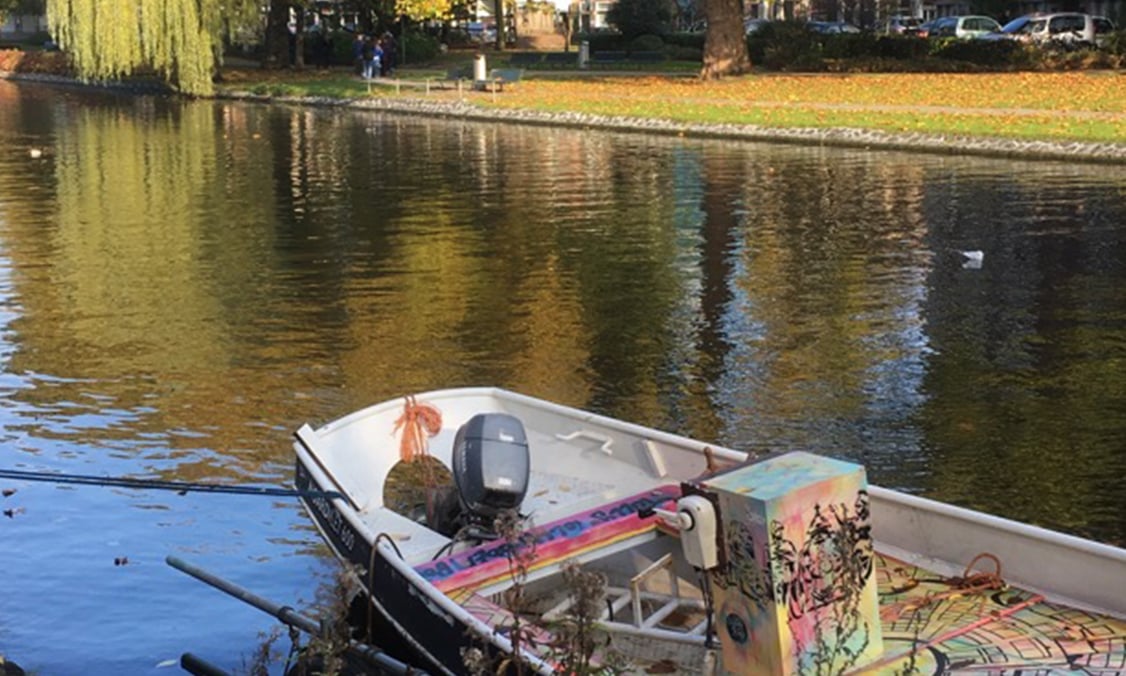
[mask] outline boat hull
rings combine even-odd
[[[458,674],[465,672],[463,651],[473,648],[480,649],[492,657],[503,651],[481,639],[474,639],[472,623],[463,621],[438,607],[433,600],[388,557],[388,551],[369,542],[334,500],[317,496],[302,498],[303,507],[338,560],[351,566],[364,593],[377,615],[373,619],[369,641],[386,649],[394,645],[410,651],[412,655],[396,655],[401,659],[424,658],[437,673]],[[295,473],[295,484],[299,490],[316,491],[334,491],[335,487],[318,484],[306,466],[298,460]]]
[[[885,653],[870,673],[897,673],[926,655],[936,674],[961,661],[979,669],[1002,657],[1031,671],[1100,666],[1098,673],[1126,674],[1126,551],[870,485],[872,527],[877,549],[880,609]],[[393,631],[411,651],[440,673],[465,673],[463,651],[474,647],[498,657],[515,652],[507,637],[494,630],[507,624],[503,613],[484,599],[501,587],[484,582],[446,593],[444,585],[426,577],[443,550],[419,531],[402,538],[405,522],[388,521],[379,490],[365,487],[371,463],[394,464],[373,442],[394,429],[401,399],[365,409],[313,431],[307,426],[298,432],[296,482],[298,489],[340,492],[340,498],[304,497],[307,513],[339,559],[353,565],[383,628]],[[737,452],[499,390],[476,388],[417,395],[441,406],[451,425],[481,407],[518,411],[540,435],[540,447],[571,445],[580,448],[576,456],[603,468],[634,460],[644,472],[660,477],[660,486],[677,486],[717,460],[729,467],[747,458]],[[982,551],[1005,563],[1004,575],[1014,588],[964,599],[949,584]],[[599,491],[616,489],[610,503],[565,505],[576,534],[588,532],[580,517],[587,510],[622,505],[624,487],[591,484]],[[706,672],[707,660],[685,659],[677,673]],[[553,668],[538,655],[526,655],[533,671],[552,674]],[[990,649],[966,657],[970,637]],[[1044,654],[1029,659],[1023,652],[1028,645],[1046,646]],[[1088,652],[1071,655],[1072,633]],[[647,535],[633,533],[631,542],[653,542]],[[1086,636],[1105,636],[1098,643],[1084,642]],[[536,489],[528,499],[550,491]],[[481,598],[470,602],[475,589]]]

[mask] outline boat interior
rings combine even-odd
[[[612,652],[647,673],[704,673],[714,634],[707,611],[711,593],[699,570],[690,564],[678,532],[660,512],[675,507],[682,477],[696,477],[744,458],[731,449],[687,447],[677,438],[626,425],[610,427],[599,420],[556,415],[513,401],[481,397],[444,401],[437,397],[445,423],[426,440],[425,457],[404,463],[391,427],[399,410],[390,409],[321,428],[322,438],[337,435],[332,445],[317,441],[335,478],[357,506],[356,515],[371,534],[389,534],[406,562],[443,593],[499,632],[521,620],[544,631],[590,601],[576,592],[576,563],[600,588],[596,608],[586,608],[611,637]],[[878,592],[882,647],[879,656],[844,670],[850,673],[981,673],[1050,673],[1080,670],[1102,674],[1126,674],[1126,621],[1094,610],[1068,607],[1035,591],[1007,585],[996,557],[984,556],[968,562],[961,576],[934,567],[896,547],[883,545],[876,532],[872,557]],[[505,537],[467,538],[434,528],[435,503],[456,484],[451,473],[458,426],[481,410],[511,413],[525,422],[530,469],[518,512],[525,517],[517,535],[527,546],[518,557]],[[521,591],[518,608],[512,602],[512,589]],[[362,437],[364,452],[357,454],[355,437]],[[369,440],[386,438],[385,448]]]

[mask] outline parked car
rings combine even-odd
[[[471,40],[477,42],[488,44],[496,41],[497,31],[495,24],[486,24],[483,22],[471,22],[467,24],[467,31]]]
[[[918,37],[925,38],[929,36],[929,32],[937,22],[939,18],[932,18],[922,23],[915,31],[914,35]]]
[[[816,33],[827,34],[861,33],[861,29],[847,22],[835,21],[809,21],[806,25],[808,29]]]
[[[973,15],[947,16],[936,19],[927,31],[927,37],[934,38],[948,38],[969,39],[974,38],[990,33],[997,33],[1001,31],[1002,27],[999,22],[989,16]]]
[[[1032,44],[1047,45],[1052,44],[1072,47],[1087,46],[1103,47],[1116,29],[1114,23],[1106,17],[1070,12],[1063,13],[1026,15],[1013,20],[1003,26],[999,34],[987,37],[990,39],[1013,39]]]
[[[909,16],[893,16],[880,23],[877,27],[877,32],[884,34],[911,35],[916,33],[923,22],[920,18]]]
[[[770,20],[763,18],[751,18],[744,21],[745,34],[749,35],[760,32],[770,24]]]

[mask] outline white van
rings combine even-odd
[[[1060,44],[1068,46],[1104,46],[1109,38],[1116,30],[1113,22],[1105,17],[1073,12],[1027,15],[1015,19],[1002,27],[1001,33],[1013,39],[1036,44]]]

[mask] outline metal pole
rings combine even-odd
[[[181,668],[194,676],[230,676],[229,672],[224,671],[212,664],[190,653],[184,653],[180,659],[180,664]]]
[[[298,612],[291,607],[278,604],[262,597],[234,583],[225,580],[179,558],[171,555],[165,558],[167,564],[271,615],[284,623],[316,636],[321,635],[322,629],[320,623]],[[427,672],[417,669],[390,656],[374,646],[352,641],[347,651],[362,658],[388,673],[395,675],[406,675],[427,676]]]

